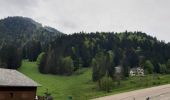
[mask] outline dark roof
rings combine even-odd
[[[12,87],[35,87],[40,86],[39,84],[34,81],[23,74],[15,70],[10,69],[6,69],[0,68],[0,84],[1,88],[3,85],[3,87],[7,86]]]

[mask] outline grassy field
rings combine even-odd
[[[42,85],[42,86],[38,88],[38,95],[44,95],[44,91],[45,93],[46,89],[48,89],[50,93],[51,93],[53,97],[58,99],[59,100],[66,100],[68,96],[72,95],[74,99],[81,100],[79,99],[85,100],[86,98],[93,97],[88,95],[94,95],[94,92],[96,95],[96,90],[94,90],[94,89],[96,85],[91,80],[91,70],[89,69],[85,69],[85,71],[83,74],[79,75],[65,76],[61,76],[46,74],[42,74],[38,72],[38,69],[36,63],[34,62],[23,61],[21,68],[18,69],[19,71],[23,73],[37,82]]]
[[[84,71],[84,73],[79,75],[65,76],[52,75],[48,74],[43,74],[39,73],[37,66],[35,62],[29,62],[25,60],[24,60],[21,67],[18,70],[23,73],[37,82],[43,86],[39,87],[38,88],[38,95],[44,95],[44,91],[45,93],[47,88],[49,91],[55,99],[60,100],[67,100],[68,96],[72,96],[73,98],[73,100],[88,100],[86,99],[102,96],[109,95],[122,92],[134,90],[148,87],[155,86],[163,84],[167,84],[170,83],[170,75],[148,75],[144,77],[132,77],[121,81],[121,85],[114,88],[111,93],[107,93],[102,91],[98,91],[96,83],[92,82],[91,79],[91,69],[83,69]]]

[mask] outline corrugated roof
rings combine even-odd
[[[22,87],[35,87],[40,86],[40,85],[28,77],[21,73],[15,70],[10,69],[6,69],[0,68],[0,86],[7,86]]]

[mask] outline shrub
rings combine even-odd
[[[43,56],[44,56],[45,53],[43,52],[39,54],[36,61],[37,65],[39,66]]]
[[[74,73],[75,75],[79,75],[83,74],[86,70],[85,68],[80,68],[82,69],[77,69]]]
[[[110,92],[113,87],[113,82],[112,78],[106,76],[104,77],[103,78],[99,80],[99,86],[100,90],[107,91],[105,92]]]
[[[146,73],[148,74],[152,74],[153,72],[154,67],[150,60],[146,60],[144,64],[144,68]]]
[[[61,74],[70,75],[73,73],[74,66],[72,58],[69,56],[66,57],[61,60],[62,64],[60,65],[63,67],[60,67],[60,72]]]
[[[165,64],[159,64],[160,69],[160,73],[163,74],[167,73],[167,68]]]
[[[131,84],[135,84],[137,83],[133,80],[131,80],[130,82]]]
[[[157,82],[152,82],[153,85],[157,85]]]

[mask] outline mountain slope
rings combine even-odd
[[[167,44],[162,41],[157,40],[155,37],[153,37],[141,32],[133,32],[111,33],[100,33],[96,32],[98,33],[91,33],[87,34],[85,33],[81,33],[69,35],[62,35],[64,36],[58,38],[53,42],[51,43],[50,47],[43,57],[42,62],[40,65],[40,72],[45,73],[50,73],[62,75],[68,74],[72,73],[82,67],[87,67],[92,66],[92,63],[105,66],[101,66],[103,69],[107,70],[106,64],[109,64],[108,59],[110,59],[110,63],[108,68],[111,68],[111,71],[108,69],[111,75],[114,71],[114,67],[120,65],[124,67],[124,75],[128,77],[129,70],[130,68],[139,67],[144,67],[147,60],[152,63],[154,67],[152,71],[157,73],[161,73],[163,71],[162,64],[166,64],[168,60],[169,58],[170,60],[170,44]],[[167,70],[170,70],[170,68],[167,67]],[[107,59],[106,58],[106,57],[112,57]],[[102,58],[100,59],[97,58]],[[96,61],[99,60],[98,62]]]
[[[44,27],[39,23],[29,18],[24,17],[20,17],[16,16],[18,17],[10,17],[0,20],[0,41],[2,45],[5,42],[13,42],[11,41],[19,42],[23,44],[23,43],[33,39],[38,40],[42,42],[44,42],[44,37],[46,41],[50,41],[51,39],[51,38],[55,37],[55,38],[59,35],[63,34],[64,33],[60,32],[57,30],[53,28],[49,27]]]
[[[20,17],[16,16],[18,17],[11,17],[5,18],[0,20],[0,67],[15,69],[19,67],[20,67],[22,58],[27,59],[28,59],[31,61],[35,61],[37,57],[41,52],[46,51],[46,47],[47,48],[49,43],[53,41],[58,37],[62,35],[63,33],[53,28],[49,27],[44,27],[39,23],[29,18],[24,17]]]

